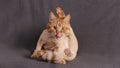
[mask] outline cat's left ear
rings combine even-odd
[[[64,19],[65,22],[70,23],[71,15],[69,14],[67,14]]]
[[[49,16],[49,22],[52,22],[55,18],[56,20],[56,17],[52,11],[50,11]]]

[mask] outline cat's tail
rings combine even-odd
[[[59,18],[65,18],[65,15],[63,10],[59,7],[57,7],[56,10],[56,12]]]

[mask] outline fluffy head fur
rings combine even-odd
[[[69,14],[65,16],[64,12],[63,11],[60,7],[57,7],[56,10],[57,15],[56,17],[52,11],[51,11],[49,15],[49,21],[47,25],[47,29],[49,33],[50,33],[55,37],[59,38],[62,37],[63,34],[67,34],[70,30],[71,26],[70,25],[70,18],[71,18],[70,14]]]

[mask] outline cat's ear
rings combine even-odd
[[[65,22],[70,23],[71,15],[69,14],[67,14],[64,19]]]
[[[52,11],[50,11],[49,16],[49,22],[52,22],[56,17]]]

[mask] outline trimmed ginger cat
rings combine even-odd
[[[78,49],[78,44],[77,39],[73,31],[71,26],[70,25],[70,18],[71,18],[70,14],[69,14],[65,16],[64,11],[59,7],[57,7],[56,10],[58,16],[55,16],[53,12],[51,11],[49,15],[49,21],[47,25],[47,27],[42,33],[39,39],[35,50],[34,51],[34,52],[31,57],[32,58],[38,59],[40,57],[44,60],[45,60],[56,63],[62,64],[66,64],[66,61],[70,61],[74,59],[76,57]]]

